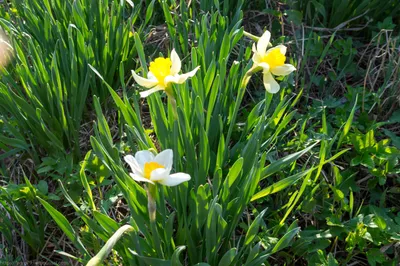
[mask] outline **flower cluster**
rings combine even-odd
[[[173,154],[172,150],[168,149],[156,155],[147,150],[139,151],[134,156],[128,155],[123,158],[130,166],[133,172],[129,175],[136,181],[149,183],[153,185],[157,183],[168,186],[175,186],[183,182],[190,180],[190,175],[183,173],[170,174],[172,167]],[[285,63],[286,59],[285,53],[287,49],[284,45],[280,45],[267,49],[270,41],[271,35],[267,30],[252,47],[253,53],[253,66],[248,72],[250,75],[258,71],[262,71],[264,87],[268,93],[276,93],[280,90],[280,86],[273,76],[284,76],[288,75],[296,69],[293,65]],[[188,73],[180,74],[182,63],[174,48],[169,58],[160,57],[151,62],[149,67],[149,71],[146,78],[139,76],[132,69],[132,74],[134,79],[139,85],[148,89],[139,93],[142,98],[146,97],[157,91],[165,91],[167,95],[173,99],[171,84],[182,84],[189,78],[193,77],[200,67],[198,66]]]

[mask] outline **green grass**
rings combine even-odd
[[[0,81],[0,265],[20,261],[73,264],[174,265],[344,265],[352,264],[395,265],[399,262],[400,218],[398,193],[400,189],[400,153],[398,95],[399,70],[397,2],[356,1],[346,9],[340,1],[285,1],[286,5],[268,1],[192,1],[135,1],[47,0],[42,3],[13,0],[2,4],[0,25],[9,37],[14,54],[13,61],[2,70]],[[171,148],[174,154],[173,171],[191,174],[191,180],[175,187],[156,186],[156,217],[153,223],[149,218],[148,199],[145,187],[131,178],[123,156],[147,149],[157,152]],[[297,72],[279,80],[282,89],[275,95],[265,92],[261,73],[253,74],[249,82],[247,74],[252,65],[252,41],[244,30],[258,36],[266,29],[272,30],[272,46],[285,42],[288,47],[287,62],[296,65]],[[173,47],[181,57],[183,74],[200,65],[195,76],[186,82],[172,87],[175,103],[161,90],[142,100],[138,94],[143,90],[131,77],[131,69],[142,76],[147,76],[149,63],[159,56],[168,57]],[[371,19],[361,31],[351,29]]]

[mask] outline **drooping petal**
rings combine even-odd
[[[154,154],[147,150],[143,150],[141,151],[136,152],[135,157],[138,163],[142,170],[143,168],[144,170],[144,164],[148,162],[150,162],[154,160]]]
[[[257,43],[257,50],[260,55],[263,56],[265,53],[269,43],[271,35],[271,34],[268,30],[264,32],[264,33],[259,39]]]
[[[170,68],[171,75],[174,75],[178,73],[181,69],[181,61],[178,55],[175,50],[174,48],[171,52],[171,62],[172,60],[171,70]]]
[[[182,84],[189,78],[194,76],[200,67],[198,66],[193,70],[187,73],[179,75],[180,74],[176,74],[173,76],[167,76],[164,81],[165,84],[173,83],[178,84]]]
[[[272,74],[276,75],[277,76],[284,76],[288,75],[296,69],[293,65],[289,64],[283,64],[285,65],[275,67],[271,69]]]
[[[281,54],[284,55],[286,54],[287,48],[286,46],[279,44],[281,45],[274,46],[276,47],[271,48],[268,50],[267,50],[265,54],[267,55],[268,54],[275,50],[279,49]]]
[[[147,88],[151,88],[157,85],[158,83],[159,82],[155,79],[148,79],[138,76],[133,70],[131,71],[134,79],[139,85]]]
[[[133,173],[137,175],[143,175],[143,173],[142,169],[136,159],[131,155],[126,155],[124,158],[124,159],[130,166]]]
[[[273,94],[278,92],[280,88],[279,84],[276,81],[270,72],[264,72],[263,75],[263,81],[265,88],[268,92]]]
[[[189,175],[185,173],[177,173],[170,175],[166,178],[159,181],[160,184],[168,186],[175,186],[180,184],[191,179],[190,175]]]
[[[153,170],[150,175],[150,180],[154,182],[163,182],[161,181],[169,177],[170,171],[171,170],[163,168],[160,168]]]
[[[138,175],[131,173],[130,174],[130,175],[135,181],[140,182],[147,182],[153,184],[154,184],[154,182],[146,178],[139,175]]]
[[[157,86],[153,88],[145,91],[140,92],[141,99],[142,98],[143,98],[147,97],[153,93],[164,89],[162,86]]]
[[[166,149],[155,156],[154,161],[162,165],[167,169],[171,170],[172,169],[173,159],[173,151],[170,149]]]

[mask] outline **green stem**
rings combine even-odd
[[[236,103],[234,109],[233,114],[228,131],[225,142],[225,153],[224,158],[226,159],[227,156],[229,143],[233,128],[234,127],[237,115],[246,90],[247,85],[251,77],[251,76],[256,69],[251,68],[249,71],[247,71],[242,80],[242,81],[241,85],[238,91],[238,98],[236,99]]]
[[[252,34],[246,31],[243,31],[244,36],[245,36],[251,39],[252,40],[257,42],[259,39],[259,37]]]
[[[260,37],[254,35],[246,31],[243,31],[243,35],[256,42],[258,42],[260,38]],[[269,41],[268,45],[268,49],[270,47],[272,47],[272,45]]]
[[[153,241],[154,247],[157,253],[157,254],[160,258],[164,258],[164,254],[163,253],[159,236],[157,229],[156,218],[156,201],[157,189],[156,185],[149,184],[149,185],[146,189],[148,197],[148,208],[150,223],[150,227],[152,234]]]
[[[168,100],[171,105],[173,111],[174,119],[177,120],[178,120],[178,116],[177,109],[176,101],[172,94],[171,94],[167,92],[168,98]]]

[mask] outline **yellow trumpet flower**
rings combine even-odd
[[[174,48],[171,52],[171,58],[166,58],[160,57],[151,62],[149,67],[149,71],[146,78],[140,77],[132,69],[132,74],[134,79],[139,85],[149,89],[140,93],[140,96],[143,98],[148,96],[153,93],[158,91],[163,90],[170,94],[167,90],[169,85],[172,83],[178,84],[182,84],[189,78],[194,76],[199,68],[199,66],[193,70],[187,73],[183,74],[178,74],[181,69],[181,61]]]
[[[266,31],[258,40],[257,45],[253,44],[252,49],[254,53],[252,59],[254,63],[253,65],[253,69],[262,69],[263,73],[263,82],[266,90],[270,93],[277,93],[280,89],[279,85],[274,78],[273,75],[278,76],[284,76],[288,75],[296,69],[293,65],[289,64],[285,64],[286,58],[285,54],[287,49],[285,45],[279,45],[275,47],[271,48],[267,50],[271,35],[270,31]]]

